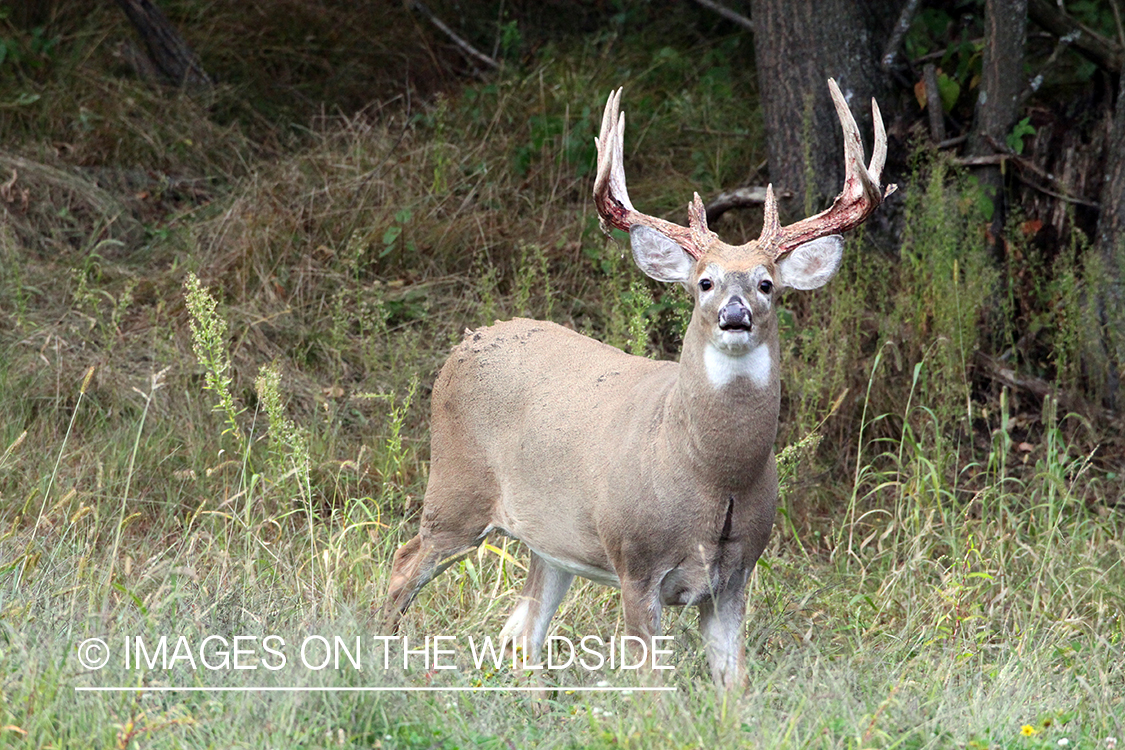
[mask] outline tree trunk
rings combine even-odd
[[[982,156],[996,153],[998,143],[1002,148],[1019,114],[1021,92],[1026,85],[1023,67],[1027,12],[1027,0],[985,0],[985,36],[982,76],[968,147],[969,155]],[[991,226],[998,254],[1001,246],[1006,211],[1003,192],[1003,178],[999,166],[992,165],[980,168],[978,178],[982,187],[991,197],[994,208]]]
[[[795,199],[788,211],[808,215],[838,193],[843,183],[842,134],[826,85],[827,78],[835,78],[859,122],[861,131],[869,146],[872,137],[870,99],[883,92],[883,79],[878,62],[884,29],[876,28],[893,22],[897,15],[890,2],[861,2],[857,0],[752,0],[756,61],[765,125],[770,176],[776,188],[791,190]]]
[[[1100,197],[1101,209],[1096,232],[1095,245],[1104,274],[1102,287],[1091,291],[1096,297],[1096,307],[1102,328],[1102,341],[1106,362],[1103,400],[1111,409],[1120,406],[1120,384],[1125,356],[1125,297],[1121,288],[1123,264],[1125,260],[1125,74],[1120,79],[1114,116],[1112,120],[1105,155],[1106,173]]]
[[[115,0],[127,15],[143,41],[156,68],[167,81],[177,86],[192,87],[208,87],[212,82],[192,48],[179,33],[160,9],[149,0]]]
[[[29,29],[47,24],[51,17],[54,10],[54,0],[25,0],[21,3],[15,3],[10,16],[14,25],[18,28]]]

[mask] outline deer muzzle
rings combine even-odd
[[[734,297],[719,311],[718,321],[720,329],[724,331],[745,331],[749,332],[752,328],[752,313],[740,298]]]

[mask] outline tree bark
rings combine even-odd
[[[752,0],[756,62],[764,116],[770,177],[776,188],[792,190],[796,204],[789,209],[807,216],[839,192],[843,181],[842,134],[826,85],[828,77],[836,78],[869,145],[872,137],[870,100],[883,92],[884,81],[878,61],[881,50],[879,40],[888,36],[878,28],[881,19],[886,26],[897,18],[897,3],[850,0]]]
[[[996,153],[996,144],[1003,145],[1017,118],[1020,109],[1020,95],[1026,84],[1023,67],[1028,0],[985,0],[985,36],[982,76],[968,147],[969,155],[982,156]],[[992,234],[999,255],[1005,218],[1003,179],[999,166],[985,166],[978,171],[978,180],[993,200]]]
[[[208,87],[212,82],[192,48],[179,33],[160,9],[149,0],[116,0],[134,26],[144,43],[152,61],[162,76],[172,84],[185,87]]]
[[[1114,115],[1111,122],[1105,157],[1106,173],[1100,197],[1101,210],[1096,231],[1095,251],[1099,254],[1104,274],[1102,287],[1092,291],[1096,296],[1096,307],[1102,328],[1102,341],[1106,362],[1103,401],[1112,409],[1121,405],[1120,385],[1125,354],[1125,332],[1121,329],[1125,321],[1125,296],[1122,289],[1122,264],[1125,259],[1125,74],[1120,79]]]

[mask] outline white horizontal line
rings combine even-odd
[[[131,687],[121,686],[91,687],[75,686],[75,692],[283,692],[526,692],[547,690],[569,692],[662,692],[677,691],[676,687],[637,687],[633,688],[611,687],[558,686],[546,687],[514,686],[510,687],[494,686],[468,687],[449,686],[444,687],[385,686],[363,687],[280,686],[255,686],[241,687],[225,686],[203,687],[154,686],[146,687]]]

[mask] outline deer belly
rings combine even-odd
[[[516,524],[496,524],[494,529],[506,535],[518,539],[526,544],[532,552],[552,567],[593,581],[605,585],[620,587],[619,577],[610,568],[591,563],[588,559],[580,559],[579,555],[569,554],[556,548],[549,552],[545,551],[547,540],[534,539],[540,534],[522,533],[512,527]]]
[[[553,556],[536,549],[531,550],[551,566],[564,571],[593,581],[597,583],[614,587],[620,587],[620,582],[618,577],[614,572],[576,560],[570,560]]]

